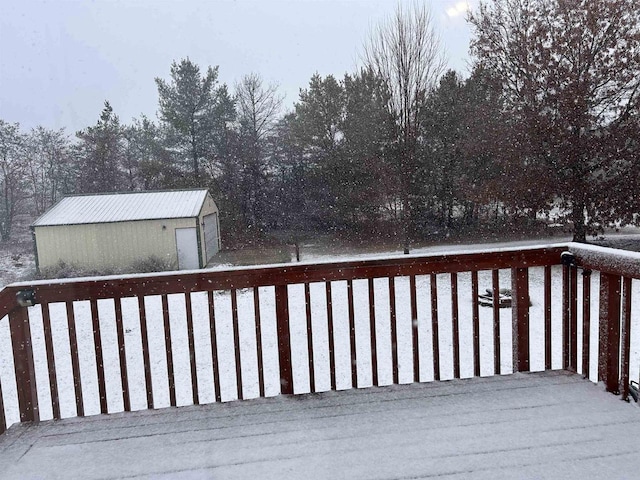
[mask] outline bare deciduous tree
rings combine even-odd
[[[69,139],[64,129],[56,130],[50,130],[38,125],[29,134],[26,140],[28,176],[35,214],[41,214],[54,203],[61,199],[63,195],[73,190],[74,177],[72,170]]]
[[[8,241],[11,235],[12,225],[19,208],[28,195],[26,183],[26,173],[24,149],[25,140],[19,129],[19,124],[11,124],[0,120],[0,241]]]
[[[265,85],[260,75],[253,73],[244,76],[235,86],[235,96],[243,154],[242,156],[243,192],[242,206],[245,219],[252,224],[261,223],[265,191],[263,183],[265,172],[265,141],[273,130],[282,106],[283,97],[278,93],[278,86],[274,84]]]
[[[395,119],[398,154],[397,174],[400,178],[402,211],[402,219],[405,254],[409,251],[412,181],[415,177],[417,143],[421,113],[427,95],[436,85],[445,68],[445,61],[439,38],[434,26],[431,14],[426,5],[415,3],[408,7],[398,6],[393,16],[372,30],[366,43],[363,56],[366,66],[385,82],[389,92],[388,109]]]
[[[260,75],[255,73],[251,73],[243,77],[235,86],[235,90],[238,114],[238,117],[242,127],[249,131],[256,141],[261,141],[272,131],[281,109],[283,100],[283,96],[278,93],[278,84],[273,84],[265,85]]]
[[[558,195],[570,210],[574,228],[574,241],[586,241],[585,209],[592,219],[599,215],[596,200],[603,190],[598,180],[610,167],[605,151],[609,148],[619,160],[626,142],[612,135],[618,125],[627,121],[638,108],[640,100],[640,7],[636,0],[496,0],[481,3],[477,11],[470,15],[470,22],[475,28],[472,50],[479,65],[491,72],[500,82],[501,92],[511,118],[517,125],[532,154],[528,161],[547,166],[549,175],[536,181],[552,180]],[[614,145],[606,146],[611,139]]]

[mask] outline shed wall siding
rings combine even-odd
[[[173,268],[177,268],[177,255],[175,241],[175,228],[196,227],[195,218],[183,218],[179,219],[150,220],[114,223],[75,225],[49,226],[35,227],[36,241],[40,269],[56,265],[60,261],[75,265],[81,268],[127,267],[137,260],[143,260],[153,255],[169,261]]]
[[[204,268],[207,262],[205,244],[205,237],[203,225],[205,216],[214,213],[218,213],[218,218],[219,216],[218,209],[216,205],[211,196],[207,194],[201,210],[198,217],[199,226],[200,244],[200,248],[201,264]],[[218,226],[218,232],[219,230],[219,224]],[[217,246],[220,248],[220,245]]]

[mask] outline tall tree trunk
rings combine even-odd
[[[571,215],[574,226],[573,241],[581,243],[586,243],[586,231],[584,210],[585,208],[585,204],[584,200],[578,200],[574,201]]]
[[[408,194],[403,194],[402,218],[403,228],[402,227],[403,241],[403,254],[410,254],[410,241],[411,231],[410,224],[411,220],[410,209]]]

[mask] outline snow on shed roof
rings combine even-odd
[[[32,226],[45,226],[83,224],[106,223],[141,220],[195,217],[199,214],[208,191],[206,189],[194,190],[118,193],[72,196],[66,197],[52,207],[34,222]]]

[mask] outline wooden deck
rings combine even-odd
[[[272,478],[391,479],[444,477],[493,479],[500,478],[635,478],[640,454],[636,436],[640,430],[640,410],[579,376],[561,371],[331,392],[89,417],[12,426],[0,439],[0,477],[4,479],[57,478],[105,479],[109,478],[268,479]]]

